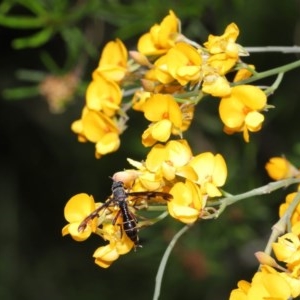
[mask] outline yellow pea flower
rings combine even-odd
[[[288,272],[281,272],[280,275],[289,285],[291,296],[293,298],[297,298],[300,294],[300,282],[299,278],[300,272],[298,271],[296,275],[295,277],[295,275]]]
[[[94,72],[93,75],[93,79],[87,88],[86,93],[86,105],[90,110],[102,111],[106,115],[110,117],[114,116],[117,111],[119,110],[119,106],[121,102],[122,98],[122,93],[120,88],[118,84],[113,81],[105,79],[100,73]]]
[[[146,72],[143,79],[141,79],[142,86],[145,91],[150,92],[155,94],[159,93],[164,94],[177,94],[185,92],[184,87],[179,84],[175,82],[174,78],[168,72],[167,67],[164,60],[167,57],[163,56],[158,59],[159,63],[157,63],[156,67],[151,69]]]
[[[297,297],[299,294],[299,285],[295,284],[294,280],[286,273],[282,272],[278,272],[273,268],[269,266],[263,265],[260,271],[255,273],[251,283],[243,280],[238,283],[238,289],[236,289],[231,292],[229,300],[242,300],[240,299],[251,300],[278,299],[285,300],[291,297]]]
[[[143,134],[142,137],[142,142],[144,146],[151,146],[157,141],[166,142],[169,138],[172,132],[173,128],[177,131],[181,129],[183,119],[181,111],[179,106],[171,95],[157,94],[152,95],[143,106],[144,114],[146,119],[153,122]]]
[[[78,134],[80,142],[84,142],[89,141],[96,144],[96,157],[99,158],[103,155],[112,152],[116,151],[119,147],[120,143],[119,136],[119,130],[114,122],[103,113],[92,110],[89,110],[86,106],[83,110],[81,119],[76,121],[72,124],[71,128],[74,132]]]
[[[290,270],[291,270],[291,265],[294,267],[300,264],[300,243],[299,236],[294,233],[290,232],[278,238],[277,242],[273,243],[272,245],[274,253],[278,260],[287,263]]]
[[[64,212],[65,219],[70,223],[63,227],[62,232],[63,236],[70,234],[73,239],[77,241],[83,241],[87,239],[92,233],[96,231],[97,223],[97,218],[91,220],[85,230],[80,232],[78,230],[79,226],[84,219],[96,209],[96,205],[92,196],[90,196],[84,193],[82,193],[74,196],[68,201],[65,207]]]
[[[235,58],[242,54],[245,54],[245,50],[242,49],[240,45],[236,44],[235,42],[239,34],[239,29],[235,23],[232,23],[227,26],[223,35],[219,36],[209,35],[208,40],[208,41],[204,43],[205,48],[212,54],[226,53],[227,56]]]
[[[182,131],[183,132],[187,130],[188,130],[189,126],[190,126],[194,116],[195,106],[195,104],[191,103],[184,103],[180,105],[180,109],[182,113],[182,124],[181,129],[180,127],[181,132],[175,132],[175,131],[174,127],[172,133],[175,135],[180,135]]]
[[[233,80],[233,82],[237,82],[243,80],[244,80],[252,76],[254,72],[255,68],[255,66],[250,64],[249,66],[248,64],[248,68],[242,68],[238,70]]]
[[[215,54],[210,56],[207,61],[207,64],[211,67],[216,70],[216,72],[220,75],[224,75],[234,67],[239,58],[238,56],[234,57],[227,56],[225,53],[218,53],[220,54]]]
[[[265,167],[270,177],[275,180],[281,180],[281,179],[293,177],[299,175],[299,170],[289,162],[286,158],[282,157],[272,157],[267,163]]]
[[[94,72],[99,73],[103,76],[108,80],[118,82],[122,80],[126,74],[127,70],[127,65],[128,55],[127,50],[121,40],[117,39],[115,41],[111,41],[107,43],[102,52],[101,57],[99,61],[98,67]]]
[[[145,55],[159,55],[165,53],[169,49],[174,46],[178,34],[179,26],[179,21],[176,16],[172,10],[170,10],[169,15],[164,18],[160,24],[156,24],[152,26],[149,32],[141,36],[139,40],[137,45],[138,51]]]
[[[285,198],[285,203],[281,204],[279,208],[279,216],[282,217],[288,208],[289,206],[297,195],[298,193],[296,192],[295,192],[288,194]],[[293,212],[291,218],[291,222],[292,226],[295,226],[300,220],[300,205],[299,203]],[[299,187],[298,188],[299,190]]]
[[[133,97],[132,101],[133,105],[132,106],[133,109],[139,111],[143,111],[143,106],[146,102],[151,96],[151,94],[150,92],[146,92],[142,90],[137,90],[139,91],[136,91]]]
[[[201,192],[208,195],[210,197],[215,197],[223,195],[218,188],[224,185],[226,180],[227,174],[227,168],[226,163],[222,155],[218,154],[214,155],[210,152],[206,152],[200,154],[196,156],[189,162],[189,166],[191,166],[195,171],[198,177],[197,182],[201,187]]]
[[[158,144],[155,145],[148,154],[145,163],[146,168],[151,172],[162,176],[169,181],[173,180],[176,176],[180,176],[192,180],[197,180],[197,175],[193,168],[187,164],[192,158],[192,153],[190,148],[186,140],[170,140],[166,145]]]
[[[108,244],[97,248],[93,255],[93,256],[95,259],[95,263],[99,266],[103,268],[108,268],[114,261],[118,259],[120,255],[119,254],[114,244],[110,243]]]
[[[212,74],[208,74],[203,78],[202,91],[215,97],[223,97],[228,95],[231,93],[231,89],[230,85],[228,81],[225,77],[220,75],[216,73],[210,73]]]
[[[161,189],[164,185],[164,181],[161,175],[159,174],[152,173],[145,171],[140,174],[138,178],[135,182],[133,188],[134,191],[156,191],[161,190]]]
[[[169,214],[174,218],[182,222],[187,224],[191,224],[198,220],[201,214],[201,210],[205,207],[205,202],[198,185],[188,180],[186,180],[185,183],[181,182],[178,182],[171,188],[170,193],[174,198],[167,202]]]
[[[120,141],[118,133],[114,132],[111,132],[104,134],[102,138],[96,143],[95,147],[96,149],[95,154],[96,158],[100,158],[104,155],[114,152],[118,150],[120,146]]]
[[[156,80],[163,84],[169,84],[175,80],[173,76],[171,74],[168,69],[168,59],[167,55],[164,55],[156,60],[154,64],[155,68],[154,67],[153,72],[148,74],[148,78],[150,74],[152,76],[152,80]]]
[[[117,225],[108,224],[104,224],[102,230],[104,233],[104,238],[109,241],[109,244],[97,248],[93,255],[96,264],[103,268],[108,268],[113,262],[119,258],[119,256],[127,253],[133,248],[134,244],[127,236],[125,232],[120,232],[120,226],[116,224]]]
[[[222,98],[220,102],[219,109],[220,118],[224,124],[224,131],[229,134],[236,132],[243,132],[244,141],[249,142],[249,132],[247,131],[255,132],[260,130],[262,126],[264,120],[264,116],[260,112],[266,106],[267,98],[264,92],[260,89],[254,86],[248,85],[239,85],[241,86],[236,86],[231,89],[231,94]]]
[[[166,55],[158,59],[155,63],[155,73],[159,81],[165,84],[172,82],[175,79],[183,86],[190,82],[195,82],[200,81],[201,77],[201,70],[202,58],[198,51],[194,47],[182,42],[178,42],[174,47],[169,50]]]

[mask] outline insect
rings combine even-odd
[[[93,219],[98,216],[100,211],[114,205],[118,206],[119,210],[111,223],[115,224],[121,213],[122,219],[122,223],[123,229],[127,236],[133,241],[135,249],[141,246],[139,242],[138,231],[137,223],[138,223],[136,216],[129,210],[128,203],[128,197],[140,198],[144,198],[148,199],[153,198],[160,197],[167,201],[171,199],[172,195],[167,193],[161,192],[126,192],[123,181],[113,181],[112,188],[112,194],[105,203],[100,206],[82,221],[78,228],[78,231],[83,231],[86,227],[89,221]]]

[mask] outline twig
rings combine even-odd
[[[169,244],[164,253],[160,263],[156,277],[155,284],[155,288],[154,293],[153,300],[157,300],[159,297],[161,288],[162,280],[167,262],[170,255],[170,254],[179,238],[192,226],[189,225],[185,225],[182,229],[178,231]]]

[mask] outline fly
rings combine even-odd
[[[123,229],[127,235],[134,244],[135,249],[141,246],[139,242],[138,229],[137,225],[138,221],[134,214],[129,210],[128,203],[128,197],[134,197],[139,198],[143,197],[148,199],[151,198],[160,197],[166,200],[170,200],[172,197],[172,195],[167,193],[161,192],[126,192],[123,181],[113,181],[112,188],[112,194],[105,203],[100,206],[82,221],[78,228],[78,231],[83,231],[86,227],[88,222],[98,216],[100,211],[110,206],[115,205],[119,207],[119,210],[114,218],[112,222],[114,226],[121,213],[122,219],[122,223]]]

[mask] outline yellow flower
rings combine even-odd
[[[116,151],[119,147],[120,143],[119,136],[119,130],[114,122],[103,113],[91,110],[85,107],[83,110],[81,119],[74,122],[71,127],[74,132],[78,134],[80,142],[84,142],[89,141],[95,143],[96,151],[96,157],[99,158],[103,155],[112,152]]]
[[[209,35],[208,40],[208,41],[204,43],[205,48],[208,49],[209,53],[213,54],[226,53],[226,55],[230,57],[237,58],[239,55],[241,49],[239,45],[235,43],[236,40],[239,34],[239,30],[236,24],[232,23],[227,26],[223,35],[219,36]]]
[[[210,73],[212,74],[208,74],[203,78],[202,91],[215,97],[224,97],[230,94],[231,92],[231,88],[228,81],[227,80],[224,76],[220,76],[219,74],[215,73]]]
[[[186,224],[191,224],[198,220],[200,216],[201,212],[205,205],[205,202],[203,198],[200,190],[198,186],[194,183],[186,179],[185,183],[181,182],[178,182],[171,188],[170,193],[174,198],[167,202],[169,214],[174,218],[177,219]]]
[[[207,60],[207,65],[214,69],[216,73],[220,75],[224,75],[233,68],[239,59],[239,56],[248,55],[248,54],[240,45],[235,42],[239,34],[239,30],[236,24],[232,23],[227,26],[223,35],[219,36],[209,35],[208,40],[204,45],[210,54]]]
[[[172,48],[168,51],[166,55],[158,59],[155,63],[155,73],[159,81],[165,84],[172,82],[175,78],[182,86],[190,82],[196,82],[200,80],[202,59],[198,51],[193,47],[183,42],[179,42]]]
[[[216,72],[220,75],[224,75],[234,67],[238,59],[238,57],[231,58],[233,57],[228,56],[224,53],[218,53],[220,54],[215,54],[209,57],[207,63],[209,66],[216,70]]]
[[[288,267],[291,272],[291,266],[295,267],[295,264],[298,265],[300,264],[300,241],[298,236],[294,233],[290,232],[278,238],[278,241],[272,244],[273,250],[278,260],[287,263]]]
[[[288,194],[285,199],[285,203],[281,204],[279,208],[279,216],[282,217],[288,208],[290,204],[291,204],[298,193],[297,192],[293,192],[293,193]],[[291,222],[292,226],[295,226],[300,220],[300,205],[299,203],[293,212],[291,218]]]
[[[285,300],[291,297],[297,297],[299,294],[299,286],[292,281],[287,273],[279,273],[273,268],[269,266],[263,265],[260,271],[255,274],[253,278],[251,284],[243,280],[238,283],[238,289],[233,290],[230,295],[230,300],[239,300],[243,299],[248,300],[259,300],[272,299]]]
[[[157,55],[165,53],[169,49],[175,45],[175,41],[178,34],[179,22],[175,14],[170,9],[169,15],[164,18],[160,25],[157,24],[151,27],[150,31],[139,38],[138,45],[137,44],[138,51],[145,55]]]
[[[119,258],[119,256],[127,253],[133,248],[134,244],[127,236],[125,232],[120,232],[120,227],[118,224],[114,225],[110,224],[104,224],[103,226],[104,238],[110,242],[106,246],[102,246],[97,249],[96,250],[93,255],[96,264],[103,268],[108,268],[113,262]]]
[[[299,175],[299,170],[296,169],[286,158],[282,157],[272,157],[268,162],[265,167],[270,177],[275,180],[281,180],[281,179],[293,177]]]
[[[83,193],[74,196],[68,201],[65,207],[64,212],[65,219],[70,223],[63,227],[62,232],[63,236],[70,234],[74,240],[79,241],[83,241],[87,239],[91,234],[91,233],[96,231],[97,224],[97,220],[96,218],[87,223],[89,224],[84,231],[80,232],[78,230],[79,226],[84,219],[96,209],[96,206],[93,197]]]
[[[224,185],[226,180],[227,174],[227,168],[226,163],[223,157],[219,154],[214,155],[210,152],[206,152],[198,155],[193,158],[188,164],[194,169],[198,176],[197,182],[201,187],[201,192],[211,197],[221,196],[222,194],[218,188]]]
[[[244,141],[249,142],[249,135],[248,131],[254,132],[259,131],[261,127],[264,120],[264,116],[260,112],[266,105],[267,98],[264,92],[260,89],[254,86],[248,85],[239,85],[241,86],[236,86],[231,89],[231,94],[222,98],[219,107],[219,111],[220,117],[225,126],[224,131],[229,134],[236,132],[243,132]]]
[[[189,126],[190,126],[194,116],[195,106],[195,104],[193,103],[184,103],[180,105],[180,109],[182,113],[182,125],[177,133],[174,127],[172,133],[175,135],[181,135],[181,133],[187,130],[188,130]]]
[[[113,81],[106,80],[100,73],[94,72],[92,81],[89,85],[86,91],[86,106],[92,110],[101,111],[108,116],[111,117],[115,115],[116,111],[118,111],[122,98],[122,94],[119,86]]]
[[[102,52],[98,67],[95,72],[100,74],[110,81],[114,81],[118,82],[122,80],[126,74],[127,70],[127,64],[128,54],[126,48],[120,39],[116,39],[116,41],[111,41],[107,43]]]
[[[114,244],[109,243],[107,245],[97,248],[93,255],[94,258],[95,256],[95,263],[99,266],[103,268],[108,268],[113,262],[119,258],[119,254]]]
[[[139,91],[136,91],[133,97],[132,102],[133,103],[132,108],[135,110],[139,111],[143,111],[143,106],[151,96],[151,94],[150,92],[146,92],[142,90],[137,90]]]
[[[95,148],[95,154],[96,158],[100,158],[104,155],[114,152],[118,150],[120,145],[120,141],[118,133],[114,132],[110,132],[105,134],[104,134],[102,138],[96,143]]]
[[[171,95],[155,94],[149,98],[143,106],[144,114],[146,119],[153,122],[143,134],[142,137],[142,142],[144,146],[151,146],[157,141],[166,142],[169,138],[173,130],[178,132],[182,125],[182,114],[179,106]]]
[[[253,65],[248,65],[248,68],[242,68],[238,70],[234,78],[233,82],[237,82],[243,80],[244,80],[252,76],[254,72],[255,68],[255,66]]]
[[[166,145],[158,144],[155,145],[148,154],[145,163],[146,168],[151,172],[157,174],[156,176],[162,176],[166,179],[170,181],[174,179],[176,175],[192,180],[196,180],[197,176],[195,172],[191,166],[188,166],[189,161],[192,159],[192,153],[190,148],[186,140],[170,140]]]
[[[175,80],[173,76],[169,73],[167,62],[168,64],[168,59],[167,55],[165,55],[156,60],[154,65],[155,67],[152,73],[150,71],[147,77],[151,77],[152,80],[156,80],[165,85],[169,84]]]

